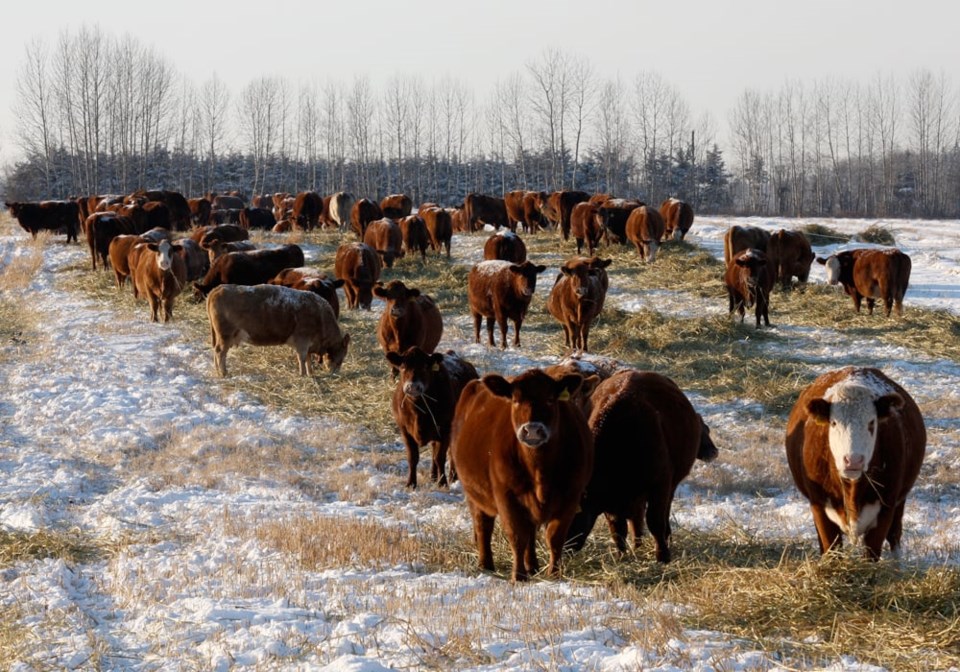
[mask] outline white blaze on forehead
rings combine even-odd
[[[170,241],[164,240],[158,244],[157,259],[157,263],[160,269],[166,271],[171,267],[171,259],[172,251]]]
[[[869,468],[875,447],[878,428],[878,420],[875,402],[881,396],[896,392],[890,385],[870,372],[856,370],[824,392],[823,399],[830,402],[829,446],[838,472],[842,475],[848,468],[846,461],[863,457],[863,470]]]

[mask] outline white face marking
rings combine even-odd
[[[856,481],[869,466],[875,449],[878,423],[875,401],[878,396],[880,381],[868,376],[852,375],[826,391],[824,399],[831,402],[828,436],[830,449],[837,470],[842,478]]]
[[[833,286],[838,283],[840,279],[840,260],[835,256],[830,256],[827,260],[825,266],[828,283]]]
[[[170,243],[165,240],[159,244],[157,254],[157,261],[158,267],[163,271],[168,271],[171,267],[171,258],[172,252]]]

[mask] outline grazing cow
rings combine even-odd
[[[205,250],[208,257],[208,265],[213,263],[219,257],[231,252],[250,251],[257,249],[256,245],[248,240],[226,242],[216,237],[207,239],[200,245],[201,249]]]
[[[339,246],[336,253],[334,274],[336,278],[345,281],[343,286],[348,308],[353,309],[362,308],[370,311],[372,300],[372,289],[380,277],[381,269],[380,257],[372,247],[362,243],[347,243]]]
[[[267,209],[271,209],[273,204],[273,194],[260,194],[258,195],[253,195],[250,200],[250,208]]]
[[[682,241],[692,225],[694,218],[692,207],[686,202],[673,198],[669,198],[662,202],[659,211],[665,225],[664,240]]]
[[[188,205],[191,215],[190,219],[194,226],[203,226],[209,224],[212,207],[210,201],[204,198],[188,199]]]
[[[249,251],[230,252],[219,257],[211,263],[211,267],[203,279],[194,283],[195,290],[205,296],[213,289],[222,284],[254,285],[267,283],[285,268],[299,267],[305,263],[302,248],[291,243],[272,249],[261,249]]]
[[[186,198],[178,192],[169,190],[139,190],[125,197],[124,203],[128,205],[139,205],[148,210],[152,209],[162,209],[168,221],[164,222],[159,221],[159,214],[155,216],[148,228],[159,226],[176,231],[184,231],[189,229],[191,221],[191,211],[190,206]],[[161,204],[165,207],[160,208],[156,205],[147,207],[151,204]]]
[[[594,193],[587,202],[599,208],[602,205],[612,198],[611,194],[605,193]]]
[[[774,282],[765,253],[757,249],[748,249],[735,255],[731,262],[727,265],[724,280],[728,295],[730,314],[737,310],[742,324],[746,308],[755,307],[756,327],[760,329],[761,317],[766,325],[770,325],[768,314],[770,295]]]
[[[879,560],[885,538],[894,554],[899,550],[905,501],[919,473],[925,452],[926,436],[924,422],[918,406],[907,392],[878,369],[848,367],[822,374],[801,393],[788,418],[785,442],[789,466],[797,488],[810,503],[822,553],[842,545],[842,533],[854,538],[862,537],[869,558]]]
[[[623,554],[626,550],[628,522],[633,526],[635,548],[639,548],[645,521],[654,539],[656,560],[670,562],[670,511],[676,488],[689,473],[697,457],[710,461],[717,455],[707,431],[705,438],[712,450],[704,450],[704,423],[680,388],[669,378],[651,371],[621,370],[600,383],[592,395],[593,406],[588,423],[594,440],[595,454],[593,470],[578,512],[569,529],[568,537],[574,549],[580,550],[600,513],[605,514],[617,549]]]
[[[902,301],[908,287],[912,264],[909,256],[895,249],[856,249],[836,253],[825,259],[817,258],[817,262],[826,266],[828,283],[832,285],[840,283],[846,293],[852,297],[855,309],[859,314],[863,297],[867,300],[868,314],[872,315],[876,299],[882,299],[884,303],[885,315],[889,317],[894,306],[897,316],[902,316]]]
[[[810,269],[815,257],[808,239],[802,232],[781,229],[770,235],[766,250],[771,273],[775,281],[779,279],[783,289],[789,289],[792,277],[796,276],[799,282],[805,284],[808,280]]]
[[[485,242],[483,249],[483,259],[488,260],[502,260],[521,265],[527,258],[527,248],[521,237],[511,230],[503,230],[491,235]]]
[[[455,407],[466,384],[479,378],[475,367],[452,351],[430,354],[417,347],[412,347],[400,353],[388,349],[386,359],[393,368],[399,372],[399,378],[392,399],[392,412],[407,449],[408,469],[407,487],[416,488],[420,447],[430,445],[432,450],[431,479],[440,486],[447,486],[446,464]],[[456,472],[452,464],[450,480],[456,480]]]
[[[254,286],[242,286],[226,284],[213,289],[207,298],[206,307],[211,327],[211,338],[215,364],[219,375],[227,376],[226,357],[230,348],[244,342],[257,346],[290,345],[297,353],[300,375],[312,375],[312,356],[320,357],[328,371],[335,372],[339,370],[346,355],[350,336],[342,332],[330,304],[315,294],[277,285],[261,284]]]
[[[498,515],[513,553],[513,581],[524,581],[539,571],[535,544],[538,526],[544,525],[549,553],[548,574],[559,576],[562,551],[569,527],[579,507],[583,492],[592,471],[594,449],[592,437],[583,413],[570,399],[582,383],[582,378],[575,373],[556,380],[541,370],[531,369],[509,381],[496,374],[468,382],[455,409],[451,446],[451,456],[471,513],[481,569],[494,571],[491,539],[495,520]]]
[[[385,306],[378,325],[377,335],[381,348],[385,351],[405,352],[408,348],[416,346],[428,353],[432,353],[442,337],[443,325],[441,314],[433,298],[420,293],[419,289],[409,288],[400,280],[394,280],[384,286],[379,283],[373,287],[373,294],[385,300]]]
[[[364,243],[376,250],[381,257],[385,267],[391,268],[395,259],[405,256],[402,247],[402,231],[394,220],[385,217],[368,224],[364,235]]]
[[[633,210],[645,204],[637,200],[609,199],[597,208],[603,232],[604,241],[609,245],[615,242],[625,244],[629,243],[626,233],[626,224]]]
[[[451,215],[446,209],[438,207],[431,207],[425,208],[421,207],[419,213],[425,223],[429,237],[431,249],[439,253],[444,246],[448,258],[450,257],[451,243],[453,228]]]
[[[42,201],[38,203],[4,202],[7,208],[23,229],[31,234],[35,238],[38,232],[42,230],[57,231],[64,228],[67,236],[67,242],[78,242],[78,226],[80,222],[80,208],[76,201]]]
[[[295,197],[290,196],[288,192],[278,192],[273,195],[271,200],[272,204],[272,210],[275,220],[279,222],[291,216],[293,206],[295,203]]]
[[[240,221],[240,214],[243,208],[235,209],[230,209],[212,208],[209,220],[212,225],[222,225],[226,224],[239,225]]]
[[[323,199],[319,194],[313,191],[304,191],[297,194],[292,211],[292,218],[301,229],[309,231],[317,227],[319,222],[319,218],[323,209]]]
[[[334,194],[330,197],[329,208],[329,215],[335,226],[342,232],[346,231],[350,224],[350,216],[354,201],[353,196],[347,192],[341,191]]]
[[[508,225],[511,230],[515,231],[518,224],[526,226],[523,213],[523,198],[527,192],[524,190],[515,190],[504,194],[504,200],[508,221]]]
[[[755,249],[766,253],[770,239],[770,233],[758,227],[733,225],[726,232],[724,236],[724,265],[729,265],[731,261],[739,252],[750,249]]]
[[[634,244],[643,262],[651,264],[655,261],[661,238],[663,237],[664,224],[659,212],[650,206],[643,205],[632,210],[627,220],[625,230],[627,239]]]
[[[187,270],[183,259],[179,253],[181,245],[163,239],[160,243],[150,242],[139,245],[141,252],[133,273],[133,280],[136,296],[145,296],[149,303],[151,314],[151,321],[157,322],[159,309],[163,308],[163,322],[167,322],[171,319],[174,300],[182,291],[187,281]]]
[[[244,208],[240,210],[239,219],[239,225],[243,228],[248,230],[253,229],[272,230],[276,223],[276,220],[271,210],[267,208],[252,207],[254,208]]]
[[[464,215],[464,223],[467,231],[471,232],[479,230],[483,224],[493,225],[496,230],[501,227],[512,228],[508,219],[504,199],[476,193],[471,193],[466,196],[463,207]]]
[[[542,192],[527,191],[524,194],[522,202],[522,209],[524,228],[525,233],[533,233],[543,228],[547,228],[549,223],[542,212],[545,203],[548,197],[546,193]]]
[[[543,211],[547,218],[552,221],[554,225],[559,226],[564,242],[569,239],[571,223],[571,215],[574,208],[578,203],[589,201],[590,195],[585,192],[564,190],[551,193],[547,199],[547,203]]]
[[[211,243],[214,239],[226,242],[244,241],[249,239],[249,234],[247,230],[235,224],[226,224],[222,225],[210,225],[198,228],[191,232],[190,237],[203,247]]]
[[[452,230],[456,232],[469,232],[468,225],[466,219],[466,215],[462,207],[460,208],[444,208],[449,214],[451,218],[451,222]]]
[[[122,216],[130,219],[133,225],[133,232],[139,234],[151,229],[158,228],[171,229],[169,209],[164,202],[156,201],[149,201],[142,204],[137,203],[121,206],[112,211]]]
[[[380,208],[384,217],[396,220],[410,215],[412,211],[412,201],[410,197],[404,194],[391,194],[381,199]]]
[[[575,238],[577,246],[577,254],[581,255],[584,242],[587,244],[588,254],[592,256],[600,241],[603,231],[598,212],[598,206],[589,202],[582,202],[575,205],[571,213],[570,222],[571,235]]]
[[[339,319],[340,309],[339,298],[336,290],[344,285],[344,281],[340,279],[334,279],[312,267],[300,267],[296,268],[288,268],[283,270],[267,284],[280,285],[304,291],[310,291],[327,300],[334,312],[335,316]]]
[[[112,240],[119,235],[128,234],[138,234],[131,219],[112,212],[98,212],[89,216],[84,226],[88,245],[91,256],[92,269],[97,270],[97,259],[101,260],[101,265],[105,270],[109,265],[109,247]]]
[[[223,195],[210,193],[204,197],[210,201],[213,209],[224,210],[239,210],[246,206],[243,198],[237,195]]]
[[[507,349],[507,320],[513,320],[515,332],[514,345],[520,347],[520,329],[535,290],[537,275],[547,270],[545,265],[535,265],[529,261],[519,264],[501,260],[486,260],[477,264],[471,269],[468,280],[468,301],[475,328],[475,342],[480,344],[480,330],[482,318],[486,317],[489,344],[494,346],[494,320],[499,324],[501,335],[501,348]]]
[[[412,215],[401,218],[398,222],[401,232],[401,236],[405,253],[413,256],[419,251],[421,255],[422,261],[426,261],[426,251],[430,244],[430,239],[428,230],[424,219],[418,215]]]
[[[356,201],[353,205],[350,216],[351,221],[351,225],[360,240],[363,242],[368,225],[372,222],[380,219],[384,216],[378,204],[366,198],[363,198]]]
[[[597,318],[605,300],[606,284],[599,276],[596,267],[605,269],[613,260],[593,260],[581,257],[569,261],[563,265],[547,300],[547,308],[551,315],[560,322],[563,327],[566,347],[583,352],[588,351],[588,339],[590,327]]]

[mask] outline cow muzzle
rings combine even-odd
[[[548,429],[544,424],[537,422],[530,422],[524,424],[518,428],[516,435],[518,440],[525,445],[534,448],[544,445],[549,439],[549,433]]]
[[[424,392],[424,387],[422,383],[413,381],[403,383],[403,394],[408,397],[415,398],[419,398]]]
[[[865,459],[863,455],[845,455],[842,460],[841,476],[846,480],[855,481],[861,477],[864,471],[865,465]]]

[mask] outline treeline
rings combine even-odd
[[[903,82],[881,77],[868,84],[844,82],[790,83],[774,93],[745,92],[730,115],[727,140],[722,144],[709,114],[695,119],[676,87],[655,73],[642,72],[629,82],[604,78],[584,59],[553,49],[497,83],[487,100],[478,100],[464,82],[450,78],[428,83],[415,76],[396,75],[375,91],[368,78],[295,84],[281,77],[259,77],[234,94],[215,76],[198,85],[178,74],[160,54],[129,36],[116,39],[93,27],[61,34],[53,46],[36,40],[27,45],[17,81],[16,136],[25,157],[8,171],[4,186],[8,198],[27,200],[95,193],[127,193],[139,188],[169,188],[190,195],[236,188],[248,193],[346,190],[372,198],[401,190],[415,199],[457,204],[471,191],[497,194],[513,189],[579,189],[635,197],[655,203],[670,195],[685,199],[699,212],[810,216],[960,216],[960,156],[955,92],[945,78],[920,71]],[[729,146],[730,160],[719,145]]]

